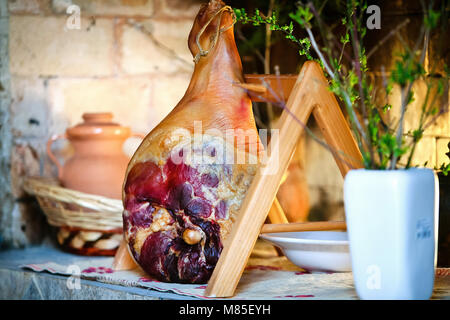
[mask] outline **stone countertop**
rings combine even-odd
[[[19,249],[0,251],[0,299],[21,299],[44,300],[87,300],[159,300],[164,299],[187,300],[196,300],[196,298],[172,293],[161,292],[145,288],[133,287],[112,284],[91,280],[81,279],[81,290],[70,290],[67,285],[67,276],[53,274],[44,272],[40,273],[21,268],[20,265],[31,264],[41,264],[50,261],[64,265],[70,265],[80,260],[80,258],[91,259],[89,258],[65,252],[51,245],[45,245]],[[285,270],[302,271],[286,259],[276,259],[277,263],[273,261],[277,254],[276,249],[264,242],[258,241],[252,254],[251,259],[255,265],[280,265],[280,260]]]
[[[32,247],[30,248],[4,251],[0,253],[0,299],[67,300],[143,300],[178,299],[194,299],[189,297],[181,297],[175,294],[154,291],[143,288],[121,286],[83,279],[80,280],[80,290],[71,290],[67,285],[68,276],[57,275],[46,273],[37,273],[30,270],[21,269],[19,266],[23,264],[34,263],[44,263],[48,261],[70,265],[72,262],[80,259],[80,257],[51,247]]]
[[[80,299],[87,300],[155,300],[167,299],[186,300],[196,299],[195,297],[179,295],[174,293],[157,291],[152,289],[133,286],[125,286],[84,279],[80,279],[80,290],[69,289],[67,276],[23,269],[19,266],[26,264],[41,264],[50,261],[63,265],[70,265],[76,261],[89,258],[63,252],[57,248],[44,246],[22,249],[10,250],[0,252],[0,299],[37,299],[76,300]],[[273,247],[269,247],[263,243],[258,242],[249,261],[249,266],[261,266],[281,268],[288,271],[301,271],[301,269],[292,264],[284,257],[279,257]],[[328,288],[323,288],[321,295],[315,297],[321,299],[358,299],[349,274],[347,274],[346,279],[340,286],[340,279],[333,280],[334,286],[328,295]],[[432,299],[450,299],[450,276],[436,278],[435,285]],[[343,274],[332,274],[327,277],[341,277]],[[247,280],[243,279],[240,284],[245,288]],[[111,261],[111,257],[104,257],[105,261]]]

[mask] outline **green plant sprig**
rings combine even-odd
[[[446,163],[442,163],[440,167],[435,167],[434,170],[442,172],[443,175],[446,176],[450,173],[450,163],[444,164]]]
[[[426,70],[424,60],[431,31],[439,25],[441,12],[432,10],[432,2],[426,9],[424,5],[425,16],[419,39],[412,49],[405,45],[405,51],[397,56],[393,70],[387,80],[383,74],[383,81],[386,101],[380,105],[376,103],[373,85],[368,77],[367,57],[363,42],[366,31],[363,16],[368,4],[364,1],[348,0],[344,17],[340,20],[345,29],[344,35],[337,39],[328,27],[323,22],[319,13],[311,2],[304,4],[298,3],[296,11],[288,15],[293,20],[289,24],[279,25],[276,12],[269,17],[265,17],[257,9],[251,17],[242,9],[235,9],[237,20],[243,23],[251,23],[255,26],[269,24],[272,30],[284,32],[286,38],[300,46],[299,54],[311,60],[313,59],[309,49],[313,48],[321,65],[330,78],[330,90],[338,96],[343,103],[349,117],[349,122],[363,157],[363,166],[368,169],[386,169],[409,168],[418,142],[422,139],[426,126],[447,110],[437,107],[439,98],[443,93],[444,83],[450,79],[448,72],[437,81],[430,79],[429,74],[434,74],[434,68]],[[413,84],[422,79],[428,87],[421,110],[418,127],[410,132],[404,133],[405,115],[409,106],[414,100]],[[388,99],[394,87],[399,87],[401,97],[400,116],[396,123],[386,123],[385,119],[392,109]],[[342,64],[345,48],[350,46],[352,50],[351,67],[346,69]],[[293,21],[305,30],[308,36],[302,39],[295,38]],[[319,46],[312,28],[313,24],[317,25],[322,36],[323,47]],[[407,160],[406,165],[398,164],[404,155]],[[401,41],[405,43],[399,34],[394,32],[389,35],[397,35]],[[336,44],[342,46],[335,51]]]
[[[267,17],[263,15],[259,9],[255,9],[254,15],[250,16],[246,13],[245,9],[241,8],[241,9],[234,8],[234,12],[236,16],[237,20],[243,24],[252,24],[253,26],[270,25],[270,29],[273,31],[278,31],[284,33],[285,38],[296,44],[300,47],[299,54],[305,56],[309,59],[313,59],[309,52],[311,45],[308,38],[298,38],[293,34],[294,30],[293,22],[287,25],[280,25],[279,22],[276,11],[273,12],[272,15]]]

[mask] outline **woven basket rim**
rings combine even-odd
[[[58,227],[72,227],[90,230],[108,231],[115,230],[123,226],[122,216],[123,208],[122,201],[98,195],[90,194],[71,189],[66,188],[59,185],[57,179],[42,177],[30,177],[25,180],[24,185],[25,191],[32,195],[36,196],[39,204],[46,216],[49,224]]]
[[[114,199],[99,195],[85,193],[83,192],[63,187],[59,185],[57,180],[55,179],[43,177],[28,177],[24,184],[24,189],[29,193],[34,195],[47,197],[58,201],[74,203],[83,206],[87,203],[89,209],[96,209],[114,212],[123,211],[122,201],[118,199]]]

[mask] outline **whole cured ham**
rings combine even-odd
[[[136,261],[148,274],[161,281],[191,283],[206,283],[210,277],[222,250],[224,240],[229,232],[252,180],[264,150],[259,138],[252,112],[251,101],[246,91],[238,85],[244,81],[241,62],[235,43],[233,31],[234,18],[232,9],[219,0],[212,0],[200,8],[189,36],[188,44],[195,61],[195,67],[188,89],[181,100],[164,120],[149,133],[135,153],[128,166],[123,189],[124,215],[124,233],[130,252]]]

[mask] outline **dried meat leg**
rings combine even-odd
[[[196,18],[188,40],[189,47],[196,62],[192,79],[185,95],[168,116],[148,134],[134,155],[128,166],[123,192],[124,210],[124,233],[131,252],[136,261],[147,273],[161,281],[192,283],[204,283],[208,281],[221,253],[223,241],[228,234],[255,173],[260,157],[264,151],[257,132],[248,95],[238,84],[243,82],[242,66],[234,40],[232,9],[219,0],[213,0],[202,6]]]

